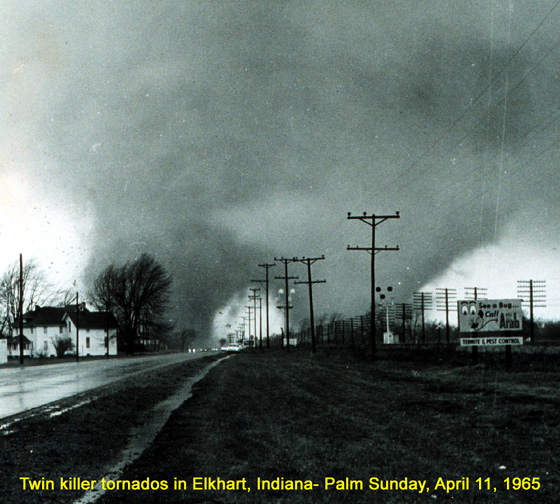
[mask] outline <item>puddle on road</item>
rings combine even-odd
[[[121,454],[118,462],[110,468],[106,474],[95,479],[100,482],[102,478],[114,481],[119,479],[125,467],[135,461],[153,441],[168,420],[172,412],[192,396],[192,386],[205,377],[210,370],[222,361],[229,357],[224,357],[210,364],[196,375],[188,380],[186,384],[176,393],[167,399],[161,402],[148,412],[143,419],[143,424],[132,431],[130,443]],[[101,497],[106,491],[99,487],[94,490],[87,491],[80,499],[76,500],[73,504],[91,504]]]

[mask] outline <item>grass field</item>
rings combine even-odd
[[[351,356],[322,352],[313,357],[307,352],[268,351],[237,354],[218,366],[202,381],[193,398],[177,410],[151,447],[120,478],[133,482],[148,478],[167,481],[171,487],[175,478],[186,482],[187,490],[108,492],[101,502],[425,502],[442,501],[465,502],[558,502],[560,439],[559,433],[560,377],[557,370],[504,373],[499,366],[448,366],[442,357],[429,362],[387,359],[374,364]],[[193,477],[220,478],[234,483],[243,480],[251,490],[193,490]],[[397,482],[401,489],[379,490],[369,488],[370,478]],[[296,480],[318,484],[311,490],[287,490],[285,486]],[[364,489],[325,489],[325,483],[333,481],[357,487],[361,481]],[[468,484],[470,489],[448,491],[436,484]],[[258,479],[272,481],[272,489],[257,490]],[[422,493],[413,488],[417,482],[426,482]],[[534,488],[514,490],[517,483]]]

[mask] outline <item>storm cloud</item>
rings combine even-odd
[[[535,213],[555,215],[559,208],[557,196],[547,189],[557,173],[553,144],[559,128],[550,114],[560,106],[556,25],[560,12],[551,12],[554,2],[457,2],[292,2],[250,1],[214,2],[137,0],[132,2],[37,2],[1,7],[3,23],[2,130],[3,170],[16,170],[58,206],[92,217],[83,252],[87,259],[84,282],[110,263],[120,263],[144,252],[153,253],[175,277],[174,319],[206,333],[217,310],[249,286],[250,279],[263,274],[256,265],[279,256],[326,255],[316,273],[329,281],[317,295],[318,311],[364,312],[368,307],[367,257],[346,251],[346,244],[368,246],[369,228],[346,220],[346,212],[401,213],[401,219],[380,226],[378,243],[401,247],[401,252],[379,255],[379,283],[398,284],[397,295],[403,298],[447,269],[458,258],[488,244],[496,244],[512,223],[526,230],[533,226]],[[558,243],[558,224],[545,223],[544,242]],[[305,316],[305,304],[295,312]]]

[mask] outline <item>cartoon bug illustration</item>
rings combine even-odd
[[[468,324],[471,330],[475,332],[479,331],[483,328],[488,324],[492,322],[497,322],[497,319],[490,318],[485,320],[484,317],[484,311],[480,308],[477,313],[477,305],[476,301],[473,300],[469,301],[461,301],[460,305],[461,315],[468,317]]]

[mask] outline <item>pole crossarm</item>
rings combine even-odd
[[[366,212],[361,216],[354,216],[349,212],[346,217],[350,220],[359,220],[371,226],[375,226],[380,224],[384,222],[389,219],[400,218],[398,210],[394,215],[377,215],[373,214],[368,216]]]
[[[296,257],[292,258],[293,263],[294,262],[299,262],[313,264],[320,260],[324,260],[325,258],[323,254],[321,257],[317,257],[311,258],[304,257],[300,258]]]
[[[347,250],[356,250],[365,251],[372,255],[372,250],[374,255],[382,251],[399,251],[400,249],[398,245],[395,247],[387,247],[389,246],[382,247],[378,247],[374,248],[370,247],[355,247],[347,246]]]

